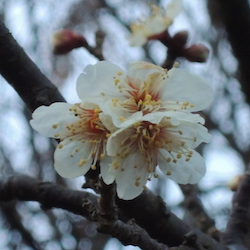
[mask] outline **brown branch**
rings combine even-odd
[[[116,238],[120,240],[123,245],[132,245],[139,246],[141,249],[146,250],[169,250],[169,247],[161,243],[158,243],[156,240],[152,239],[146,231],[135,223],[134,220],[129,221],[127,224],[119,220],[116,221],[112,223],[107,223],[105,226],[105,230],[101,230],[102,233],[107,233]]]
[[[138,226],[132,225],[131,227],[120,220],[116,221],[111,228],[111,233],[118,233],[117,228],[129,232],[128,228],[130,227],[130,230],[137,228],[137,234],[142,234],[141,228],[145,229],[144,236],[147,232],[151,238],[155,239],[164,244],[171,246],[181,246],[185,240],[185,235],[193,231],[197,238],[196,242],[200,244],[204,250],[224,250],[223,246],[201,232],[197,229],[192,229],[168,210],[161,198],[154,195],[149,191],[147,191],[135,199],[130,201],[116,200],[119,211],[123,216],[120,217],[134,218]],[[8,202],[13,200],[30,201],[39,201],[43,209],[57,208],[61,208],[73,213],[81,215],[92,221],[97,221],[98,217],[97,212],[97,198],[95,195],[82,191],[75,191],[47,182],[43,182],[27,176],[17,176],[6,179],[0,179],[0,201]],[[125,236],[125,240],[129,235]],[[141,240],[140,235],[138,239]],[[117,235],[112,235],[117,237]]]
[[[249,249],[246,247],[246,242],[249,238],[250,226],[250,213],[249,215],[250,201],[249,197],[250,189],[250,174],[248,173],[243,177],[235,194],[234,195],[232,212],[224,235],[223,240],[227,246],[231,249]],[[237,246],[239,248],[233,248]]]
[[[21,218],[16,209],[16,203],[15,201],[13,202],[6,203],[4,202],[0,202],[0,208],[2,213],[4,217],[8,222],[10,226],[11,230],[18,230],[22,237],[24,242],[30,247],[35,250],[42,250],[42,249],[39,243],[35,240],[30,232],[23,226]]]
[[[134,244],[139,246],[143,249],[168,249],[167,247],[150,238],[146,231],[134,223],[125,224],[124,222],[116,219],[116,215],[113,216],[115,212],[112,208],[114,204],[107,202],[107,195],[109,195],[110,191],[115,195],[115,190],[110,190],[110,186],[102,187],[101,192],[104,196],[100,201],[101,203],[99,214],[102,216],[96,216],[97,206],[97,198],[89,193],[69,190],[51,183],[39,181],[31,177],[25,176],[15,176],[0,182],[0,200],[5,202],[14,200],[16,199],[24,201],[39,201],[43,209],[49,209],[55,207],[64,209],[83,216],[93,221],[98,221],[99,225],[99,231],[110,235],[119,239],[123,244],[128,245]]]
[[[134,218],[137,224],[141,227],[147,230],[150,236],[165,244],[169,246],[177,246],[181,244],[185,239],[185,235],[193,231],[197,236],[197,242],[199,242],[204,249],[209,250],[223,250],[224,248],[222,245],[215,241],[210,237],[202,233],[199,229],[190,227],[186,224],[169,210],[164,202],[160,197],[153,194],[148,190],[143,192],[140,196],[133,200],[129,201],[117,200],[116,202],[121,212],[126,216],[130,218]]]
[[[0,178],[0,201],[8,202],[13,200],[30,201],[38,201],[41,205],[43,209],[57,208],[61,208],[69,211],[83,216],[87,218],[92,218],[92,216],[87,209],[83,208],[83,202],[90,201],[97,206],[97,201],[95,196],[89,193],[81,191],[73,191],[57,185],[47,182],[43,182],[31,177],[22,175],[23,176],[15,176],[4,180]]]
[[[134,220],[130,220],[127,224],[118,219],[117,212],[116,203],[115,205],[116,189],[116,184],[106,185],[101,178],[99,185],[99,189],[100,193],[98,213],[97,226],[97,231],[102,233],[112,235],[110,236],[117,238],[124,245],[133,245],[138,246],[142,249],[147,250],[155,249],[156,250],[168,250],[169,248],[165,245],[162,244],[151,238],[145,230],[137,225]]]
[[[184,205],[195,219],[198,224],[201,231],[210,235],[217,240],[219,240],[220,232],[216,229],[214,220],[210,218],[205,210],[203,205],[197,194],[198,193],[198,189],[197,185],[193,185],[187,184],[189,185],[179,185],[184,195]]]
[[[94,56],[101,61],[104,60],[103,54],[102,51],[103,43],[105,38],[105,34],[103,32],[99,31],[97,31],[96,34],[96,46],[94,47],[88,46],[90,45],[85,46],[85,47],[89,52],[90,53]]]
[[[100,230],[102,230],[102,228],[105,224],[106,221],[112,222],[116,221],[118,217],[117,214],[117,208],[115,203],[116,189],[115,191],[116,186],[115,183],[108,185],[105,184],[101,178],[98,186],[99,188],[100,196],[98,206],[99,223],[98,228]]]
[[[0,73],[14,88],[21,97],[31,111],[42,105],[49,105],[54,102],[64,102],[65,100],[58,91],[56,87],[45,77],[34,63],[27,55],[15,40],[9,31],[0,20]]]
[[[250,73],[249,69],[250,65],[250,46],[249,48],[250,40],[250,11],[249,4],[247,0],[221,0],[215,1],[209,0],[213,3],[214,2],[213,8],[215,8],[214,11],[219,13],[219,16],[222,21],[223,22],[228,35],[229,41],[231,44],[233,51],[239,62],[240,75],[242,88],[246,96],[248,103],[250,103],[250,87],[249,85]]]

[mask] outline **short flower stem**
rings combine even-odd
[[[108,185],[105,184],[102,179],[100,179],[98,187],[99,187],[100,196],[99,201],[99,207],[98,214],[100,218],[99,221],[100,221],[100,225],[97,227],[101,226],[102,228],[102,219],[110,221],[116,221],[118,217],[117,214],[117,208],[115,202],[116,191],[115,190],[115,183]]]
[[[102,54],[102,50],[101,47],[92,47],[88,45],[83,47],[84,48],[86,48],[89,52],[91,54],[101,61],[105,59],[104,58]]]
[[[167,57],[165,61],[162,66],[162,67],[167,69],[170,70],[173,66],[177,57],[176,53],[174,52],[176,51],[171,51],[169,48],[168,52]]]

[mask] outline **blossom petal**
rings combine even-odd
[[[105,158],[100,161],[100,171],[103,181],[108,185],[114,182],[115,178],[115,177],[111,171],[110,170],[111,167],[110,166],[112,162],[112,161],[111,157],[106,156]]]
[[[104,104],[102,105],[102,109],[105,113],[110,115],[115,126],[118,127],[124,127],[131,123],[132,123],[136,120],[140,119],[141,118],[143,114],[142,111],[138,111],[133,113],[127,112],[129,111],[124,110],[120,102],[119,102],[114,106],[111,99]]]
[[[211,141],[211,136],[208,132],[207,128],[196,122],[205,120],[199,115],[197,114],[169,111],[171,112],[157,112],[148,114],[144,116],[141,120],[150,122],[154,124],[162,124],[164,127],[164,122],[168,122],[174,126],[170,128],[166,125],[165,131],[172,134],[174,138],[185,142],[185,146],[189,148],[195,148],[204,142],[207,143]],[[162,120],[167,117],[167,120],[164,121]],[[173,140],[173,144],[175,143]]]
[[[176,126],[180,124],[182,121],[194,123],[199,123],[203,124],[204,122],[204,118],[197,114],[187,113],[189,112],[170,111],[166,111],[164,112],[155,112],[144,115],[141,120],[146,121],[148,121],[154,124],[157,124],[161,122],[164,117],[168,118],[168,120],[172,125]]]
[[[91,148],[89,144],[85,142],[85,143],[79,140],[70,140],[73,139],[69,137],[61,142],[57,147],[55,151],[54,158],[54,163],[55,169],[59,175],[60,175],[65,178],[76,178],[76,177],[84,175],[90,168],[90,166],[92,162],[92,157],[90,157],[91,153]],[[82,161],[86,162],[80,165],[81,161]]]
[[[200,115],[199,114],[195,114],[187,112],[170,111],[167,111],[166,114],[167,117],[171,117],[173,121],[174,120],[183,121],[194,123],[198,123],[203,124],[205,123],[205,119]]]
[[[106,147],[107,153],[110,156],[116,156],[117,152],[118,154],[120,150],[120,145],[124,138],[130,138],[133,134],[134,132],[132,128],[128,127],[123,127],[119,129],[112,134],[111,135],[108,139]]]
[[[105,128],[107,128],[111,133],[117,130],[117,128],[114,124],[112,120],[112,117],[107,113],[103,113],[103,112],[99,114],[100,121],[101,121]]]
[[[117,186],[117,193],[118,197],[125,200],[129,200],[133,199],[141,194],[146,183],[149,174],[146,167],[145,168],[145,164],[147,164],[145,159],[142,155],[138,154],[129,154],[125,159],[119,160],[118,161],[119,168],[117,169],[112,168],[112,172],[115,176],[115,178]]]
[[[82,100],[92,102],[97,97],[97,104],[101,104],[105,100],[109,99],[111,96],[116,97],[121,95],[120,90],[115,84],[115,80],[122,82],[127,82],[127,77],[125,72],[118,66],[106,61],[102,61],[92,65],[88,65],[84,70],[82,74],[78,77],[77,84],[77,92],[79,96]],[[108,93],[108,96],[105,95]]]
[[[174,19],[181,11],[183,6],[182,1],[183,0],[172,0],[172,2],[167,6],[166,11],[166,16],[170,18],[170,19]]]
[[[171,25],[172,21],[168,16],[164,16],[156,15],[157,16],[152,16],[145,24],[151,32],[150,32],[149,36],[152,36],[160,33],[168,29],[169,25]]]
[[[204,160],[200,154],[193,150],[189,150],[192,151],[192,156],[189,161],[186,161],[185,157],[181,157],[179,160],[176,156],[178,155],[174,152],[171,152],[171,155],[168,151],[161,149],[160,152],[158,159],[159,166],[163,173],[164,172],[171,179],[180,184],[194,184],[199,182],[201,178],[205,175],[206,171],[206,168]],[[172,159],[176,159],[177,161],[176,163],[172,161],[170,162],[167,161],[168,158]]]
[[[66,136],[69,135],[69,131],[67,130],[66,126],[78,120],[78,118],[74,116],[74,115],[69,109],[74,105],[66,103],[59,102],[61,103],[53,103],[52,105],[48,106],[41,106],[34,111],[32,115],[32,119],[33,118],[30,122],[31,126],[37,131],[41,134],[47,137],[54,137],[61,138]],[[55,134],[59,134],[61,136],[55,136]]]
[[[210,142],[211,138],[211,136],[208,132],[207,128],[199,124],[192,123],[186,122],[181,122],[176,128],[176,134],[177,132],[181,133],[175,138],[178,138],[184,141],[185,141],[185,146],[189,148],[194,148],[198,147],[201,143],[205,142],[206,143]]]
[[[162,94],[162,100],[168,100],[186,103],[187,102],[195,106],[193,107],[188,106],[185,111],[197,111],[202,110],[208,107],[212,101],[213,97],[213,91],[211,87],[210,87],[205,79],[197,75],[190,73],[183,69],[172,68],[168,73],[168,77],[165,82],[165,86],[162,89],[163,93]],[[168,108],[167,106],[166,104],[166,108]]]
[[[132,46],[141,46],[147,42],[147,38],[143,32],[139,32],[139,31],[135,33],[133,33],[128,37],[129,45]]]
[[[139,61],[137,62],[131,63],[128,70],[128,74],[130,77],[133,76],[133,78],[140,79],[140,83],[141,81],[142,83],[148,79],[149,75],[156,74],[162,75],[166,75],[166,71],[161,67],[148,62],[143,61]]]

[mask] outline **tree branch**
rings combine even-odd
[[[134,200],[126,201],[117,199],[116,201],[119,211],[122,215],[121,218],[127,217],[128,219],[134,218],[137,225],[127,225],[119,219],[112,225],[110,233],[114,236],[116,236],[118,227],[125,232],[129,232],[128,228],[137,230],[137,234],[142,234],[142,228],[145,229],[144,235],[149,234],[151,238],[155,239],[164,244],[171,246],[178,246],[182,245],[186,238],[186,235],[193,231],[197,238],[196,242],[197,242],[202,246],[201,250],[222,250],[225,248],[210,237],[207,236],[197,229],[192,229],[181,220],[174,215],[165,205],[161,198],[154,195],[149,191],[147,191]],[[0,201],[8,202],[13,200],[30,201],[38,201],[41,205],[43,209],[57,208],[61,208],[73,213],[81,215],[92,221],[97,221],[97,196],[83,191],[75,191],[47,182],[43,182],[27,176],[15,176],[7,179],[0,179]],[[190,249],[185,247],[179,249]],[[131,235],[123,236],[125,237],[130,237]],[[138,240],[142,239],[138,235]]]
[[[197,236],[197,240],[203,247],[203,249],[209,250],[223,250],[224,248],[222,245],[215,241],[210,237],[204,234],[197,228],[192,228],[186,224],[169,210],[164,202],[161,197],[155,195],[148,190],[143,192],[140,196],[135,199],[130,201],[126,201],[117,199],[116,203],[123,214],[130,218],[134,218],[137,224],[143,228],[146,229],[150,236],[165,244],[169,246],[177,246],[183,243],[186,237],[184,236],[193,231]]]
[[[42,105],[49,105],[54,102],[64,102],[64,99],[57,89],[41,72],[31,59],[27,55],[23,50],[18,44],[4,24],[0,20],[0,71],[1,75],[5,78],[7,82],[13,86],[13,87],[21,97],[31,111]]]
[[[97,206],[97,201],[96,196],[86,192],[80,191],[73,191],[57,185],[47,182],[43,182],[28,176],[23,175],[19,176],[15,176],[5,179],[0,179],[0,201],[8,202],[13,200],[28,201],[38,201],[41,205],[43,209],[60,208],[64,209],[69,211],[83,216],[91,220],[92,216],[88,210],[83,207],[83,203],[87,201],[91,201],[91,203]]]
[[[248,173],[243,177],[235,194],[234,195],[232,212],[224,235],[223,240],[230,249],[240,249],[244,250],[248,249],[245,246],[247,240],[249,240],[250,224],[250,213],[249,215],[250,201],[249,197],[250,189],[250,174]],[[239,248],[234,248],[237,246]]]
[[[186,185],[179,185],[184,195],[184,205],[195,219],[198,224],[201,231],[206,233],[210,235],[217,240],[219,240],[219,238],[220,232],[216,229],[214,220],[211,219],[206,212],[203,205],[202,204],[201,200],[198,198],[197,191],[198,188],[197,185],[192,185],[188,184]]]
[[[9,223],[12,230],[18,230],[20,233],[22,237],[24,242],[30,247],[35,250],[42,250],[42,249],[39,243],[35,240],[30,232],[23,226],[21,218],[17,211],[16,207],[16,203],[15,201],[13,202],[6,203],[4,202],[0,202],[0,205],[1,211],[8,222]]]
[[[219,11],[219,15],[225,26],[233,51],[239,62],[240,76],[241,83],[244,94],[245,93],[248,103],[250,103],[250,87],[249,85],[250,73],[249,69],[250,65],[250,31],[249,33],[250,27],[250,11],[249,4],[247,0],[218,0],[216,4],[215,7],[218,6],[218,10],[214,11]]]
[[[115,201],[116,192],[115,190],[116,186],[114,183],[110,185],[106,185],[101,178],[99,184],[99,188],[100,194],[98,212],[97,228],[98,232],[105,233],[103,234],[108,234],[118,239],[124,245],[133,245],[138,246],[142,249],[147,250],[155,249],[156,250],[167,250],[169,249],[166,245],[159,243],[155,240],[151,238],[145,230],[136,224],[134,220],[131,220],[126,223],[118,219],[116,206]]]

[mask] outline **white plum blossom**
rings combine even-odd
[[[80,75],[77,82],[77,89],[81,99],[89,101],[93,101],[98,104],[104,113],[108,114],[112,117],[114,124],[118,127],[125,126],[132,121],[141,117],[149,113],[163,111],[172,111],[193,112],[205,109],[209,106],[213,97],[213,91],[204,78],[193,74],[183,69],[174,68],[167,70],[148,62],[135,62],[130,65],[127,73],[117,66],[109,62],[103,61],[94,65],[90,65],[85,68],[83,74]]]
[[[60,142],[55,150],[54,159],[54,165],[57,172],[63,177],[70,178],[74,178],[85,174],[90,168],[95,169],[97,161],[100,160],[101,172],[104,180],[108,184],[112,183],[114,179],[111,175],[107,176],[108,166],[111,162],[110,157],[106,155],[106,143],[109,136],[114,127],[110,119],[107,115],[103,114],[97,105],[90,103],[80,103],[76,104],[60,103],[54,103],[49,106],[41,106],[34,111],[30,122],[31,126],[41,134],[45,136],[60,139]]]
[[[181,184],[196,183],[203,177],[206,171],[204,160],[194,149],[203,142],[209,142],[210,138],[207,129],[203,126],[204,120],[200,115],[191,113],[207,108],[213,97],[212,89],[203,78],[181,69],[175,68],[168,70],[147,62],[135,62],[130,65],[127,73],[118,66],[106,61],[102,61],[94,65],[87,66],[77,80],[77,92],[82,102],[74,104],[62,103],[55,103],[49,106],[42,106],[36,109],[32,115],[31,126],[44,136],[61,139],[54,153],[55,169],[64,178],[74,178],[85,174],[90,168],[95,169],[97,164],[100,160],[100,172],[105,184],[111,184],[114,180],[117,185],[117,193],[119,198],[126,200],[132,199],[140,195],[148,179],[156,176],[156,166],[171,179]]]
[[[132,23],[131,26],[132,35],[129,37],[129,41],[131,46],[140,46],[144,45],[151,36],[156,35],[162,32],[167,30],[170,25],[172,24],[173,20],[180,12],[182,8],[182,0],[172,0],[172,1],[165,9],[159,7],[155,5],[152,5],[152,9],[150,17],[143,19],[140,20],[136,23]]]
[[[204,119],[199,115],[195,114],[171,111],[158,112],[147,114],[129,125],[121,128],[114,132],[110,137],[107,144],[107,153],[114,158],[109,171],[115,176],[115,180],[117,184],[117,193],[120,198],[127,200],[132,199],[140,195],[144,188],[148,179],[152,177],[157,177],[155,172],[157,164],[162,171],[171,179],[180,184],[193,184],[198,182],[204,175],[206,171],[205,163],[200,154],[193,150],[201,143],[210,141],[210,136],[205,127],[200,124],[204,124]]]

